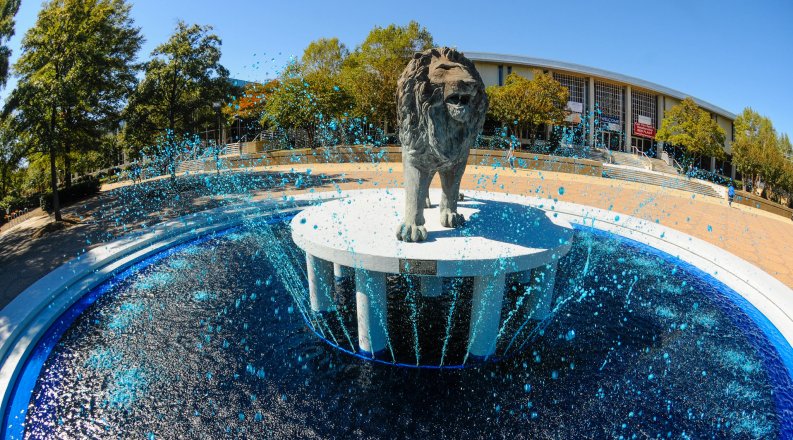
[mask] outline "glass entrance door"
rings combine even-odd
[[[652,139],[640,137],[632,137],[632,145],[636,147],[641,151],[653,158],[655,154],[654,147],[654,143]]]
[[[602,131],[601,134],[601,145],[605,148],[612,150],[617,151],[621,150],[621,143],[622,137],[620,133],[608,131]]]

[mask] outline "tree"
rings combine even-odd
[[[0,122],[0,200],[9,196],[12,188],[11,181],[13,173],[18,169],[23,159],[27,154],[27,144],[20,141],[12,127],[10,119],[6,118]]]
[[[9,40],[15,33],[15,24],[14,20],[19,8],[21,0],[0,0],[0,87],[5,86],[9,72],[9,62],[11,54],[11,50],[7,45]]]
[[[782,133],[779,137],[777,143],[780,150],[785,157],[790,160],[793,160],[793,145],[789,137],[786,133]]]
[[[124,113],[126,119],[125,138],[138,151],[145,148],[164,161],[165,169],[175,178],[175,160],[187,141],[196,135],[204,125],[214,126],[217,117],[211,105],[216,102],[226,102],[234,89],[228,79],[229,71],[220,64],[222,42],[218,36],[211,33],[212,26],[188,25],[180,20],[172,37],[152,51],[152,59],[145,65],[145,76],[133,94]]]
[[[550,75],[535,69],[534,77],[530,80],[515,73],[508,75],[503,86],[491,86],[486,89],[490,101],[489,112],[491,117],[499,121],[507,127],[516,137],[521,138],[527,132],[533,145],[537,130],[542,124],[555,125],[562,123],[566,113],[564,109],[568,99],[568,90],[564,87]]]
[[[371,30],[365,41],[344,61],[342,68],[342,75],[346,88],[354,99],[357,114],[380,124],[387,134],[389,127],[396,127],[396,90],[397,80],[414,53],[423,51],[434,46],[432,35],[415,21],[411,21],[407,26],[397,26],[393,24],[385,28],[377,27]]]
[[[775,152],[779,153],[778,161],[782,155],[777,146],[777,137],[771,121],[748,107],[734,120],[735,138],[732,144],[733,162],[744,177],[744,181],[748,179],[752,187],[756,188],[762,179],[766,181],[768,173],[776,173],[772,165],[764,163],[769,160],[774,160]]]
[[[222,107],[222,113],[227,124],[241,126],[247,129],[260,129],[266,110],[266,102],[279,86],[280,82],[277,80],[271,80],[263,84],[252,82],[245,85],[238,96],[233,96],[230,103]],[[241,136],[240,132],[237,136]]]
[[[313,146],[317,126],[323,122],[341,118],[352,107],[353,101],[349,94],[343,89],[333,83],[332,78],[321,73],[317,72],[304,77],[294,76],[283,78],[278,86],[265,103],[265,115],[263,119],[263,125],[272,125],[285,128],[298,128],[304,130],[308,136],[306,148]]]
[[[235,118],[240,118],[247,121],[252,120],[259,122],[264,114],[266,101],[274,92],[278,88],[280,84],[278,80],[271,80],[263,84],[251,82],[245,85],[240,95],[233,98],[232,102],[223,108],[223,112],[229,121]]]
[[[137,66],[134,61],[142,39],[129,14],[131,7],[122,0],[54,0],[44,5],[38,16],[36,24],[26,34],[22,43],[23,53],[14,68],[21,80],[11,96],[4,112],[17,112],[21,124],[31,133],[33,145],[48,153],[50,162],[50,177],[55,217],[57,221],[61,220],[56,162],[57,154],[64,153],[66,181],[70,178],[70,149],[74,141],[90,142],[99,135],[97,127],[107,127],[117,123],[117,113],[125,96],[134,85]]]
[[[664,142],[683,147],[688,160],[697,160],[701,157],[715,157],[719,159],[724,158],[724,145],[725,135],[724,131],[712,117],[705,111],[699,108],[692,98],[688,97],[666,112],[660,128],[655,136],[658,141]]]
[[[321,38],[310,43],[304,51],[301,61],[301,70],[303,74],[309,74],[321,72],[329,76],[334,76],[340,73],[344,62],[349,55],[349,51],[344,44],[339,42],[338,38]]]

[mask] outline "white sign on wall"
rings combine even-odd
[[[638,122],[642,124],[648,125],[652,125],[652,121],[650,117],[638,115]]]
[[[574,113],[583,113],[583,103],[579,102],[569,101],[567,103],[566,109]]]

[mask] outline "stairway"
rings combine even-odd
[[[642,169],[649,169],[651,165],[645,157],[640,156],[630,153],[611,151],[610,154],[612,159],[612,163],[616,165],[620,165]]]
[[[186,173],[193,174],[199,172],[204,171],[204,159],[193,159],[191,160],[186,160],[179,163],[176,170],[176,175],[182,175]]]
[[[679,170],[673,166],[668,165],[665,161],[655,158],[651,158],[650,161],[652,164],[652,170],[660,172],[675,175],[679,175]]]
[[[653,171],[626,166],[607,164],[603,164],[603,177],[654,185],[690,192],[706,196],[718,198],[725,198],[725,194],[721,191],[717,190],[715,185],[695,179],[688,179],[684,177]]]

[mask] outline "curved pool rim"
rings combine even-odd
[[[14,386],[29,357],[42,337],[62,315],[96,287],[132,266],[184,245],[235,227],[250,218],[266,216],[290,216],[307,204],[351,196],[361,192],[382,191],[385,196],[389,190],[355,190],[340,192],[336,191],[295,196],[278,202],[271,200],[201,212],[156,225],[141,233],[133,234],[94,249],[56,269],[32,285],[0,312],[0,388],[2,394],[0,438],[4,438],[8,424],[10,399],[14,391]],[[600,233],[616,235],[643,248],[674,258],[726,287],[739,296],[728,299],[742,310],[773,344],[789,377],[793,379],[793,319],[785,310],[793,310],[793,290],[753,265],[709,243],[655,223],[601,209],[555,200],[488,192],[466,191],[467,197],[517,202],[563,216],[579,229],[584,228]],[[793,421],[787,421],[780,415],[782,433],[792,434]]]

